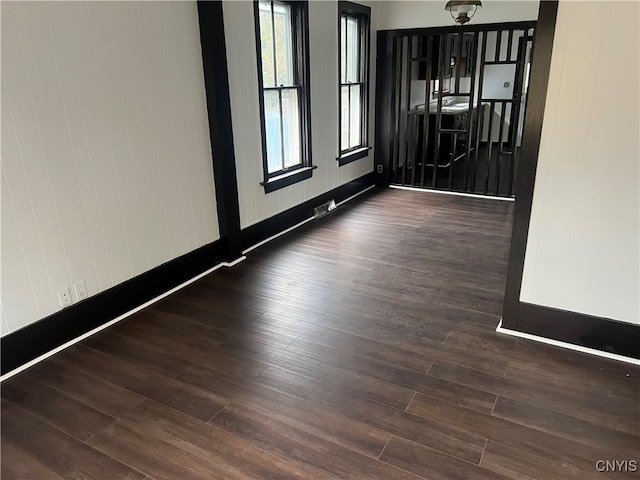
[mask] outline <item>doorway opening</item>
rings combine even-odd
[[[386,168],[389,184],[515,198],[515,183],[519,162],[535,22],[519,22],[510,24],[384,32],[379,38],[378,65],[383,71],[379,72],[379,99],[388,114],[378,122],[378,138],[382,140],[381,151]]]

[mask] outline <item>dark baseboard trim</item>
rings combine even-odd
[[[260,222],[250,226],[242,230],[242,249],[245,250],[267,239],[284,231],[313,216],[313,209],[319,205],[333,199],[338,203],[350,197],[375,184],[374,172],[371,172],[365,175],[338,187],[296,206]]]
[[[623,322],[532,304],[520,302],[518,310],[518,316],[517,331],[564,342],[605,352],[633,358],[640,359],[640,326]]]
[[[219,240],[206,245],[161,265],[63,310],[55,313],[21,329],[0,338],[1,374],[3,375],[52,350],[102,325],[158,296],[217,265],[221,262],[224,249]]]

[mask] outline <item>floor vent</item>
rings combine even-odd
[[[330,201],[323,204],[319,206],[314,208],[314,218],[321,218],[327,215],[337,208],[337,207],[334,200],[330,200]]]

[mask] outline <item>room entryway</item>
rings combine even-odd
[[[377,128],[383,130],[377,132],[382,141],[381,149],[390,184],[507,197],[515,197],[515,180],[519,161],[535,22],[520,22],[511,24],[385,32],[379,37],[378,60],[379,75],[378,98],[383,105]]]

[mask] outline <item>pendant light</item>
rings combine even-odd
[[[470,21],[475,14],[478,8],[482,7],[482,4],[480,0],[452,0],[447,2],[445,9],[449,12],[451,16],[458,25],[463,25]]]

